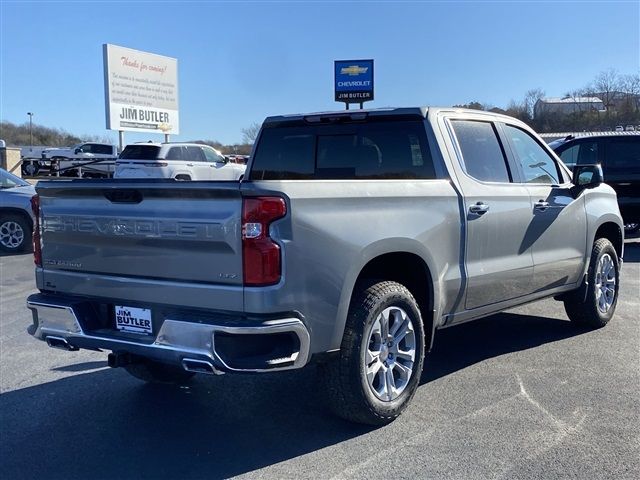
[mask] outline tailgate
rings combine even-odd
[[[43,271],[42,283],[45,289],[52,288],[62,291],[107,297],[117,291],[119,295],[141,300],[139,293],[149,291],[152,286],[158,301],[173,299],[182,284],[196,285],[201,296],[223,288],[226,306],[242,304],[242,248],[240,228],[242,201],[238,183],[125,180],[75,180],[69,181],[40,182],[37,187],[42,217]]]

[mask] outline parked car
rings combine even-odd
[[[640,230],[640,132],[636,134],[606,135],[578,137],[571,136],[552,142],[548,145],[556,152],[567,166],[572,169],[577,165],[597,163],[601,164],[603,169],[605,182],[612,186],[616,193],[627,233],[633,233]]]
[[[625,127],[625,131],[635,131],[634,125],[626,125]]]
[[[7,252],[22,252],[31,248],[32,231],[34,223],[31,202],[32,197],[36,194],[34,187],[27,182],[3,169],[0,169],[0,251]]]
[[[620,126],[616,126],[615,129],[616,132],[620,132],[624,131],[624,128],[621,124]]]
[[[229,161],[218,151],[212,147],[200,144],[180,143],[137,143],[126,146],[116,162],[115,178],[172,178],[178,180],[237,180],[244,174],[246,167]]]
[[[115,161],[117,157],[117,149],[115,145],[109,144],[91,142],[87,142],[68,148],[47,148],[42,151],[39,169],[48,167],[52,173],[56,172],[63,176],[106,177],[112,176],[115,168]]]
[[[186,382],[196,373],[272,372],[300,368],[312,362],[319,364],[317,389],[337,414],[351,421],[380,425],[391,422],[406,409],[421,380],[425,350],[431,349],[437,330],[479,318],[549,296],[562,301],[569,319],[584,328],[603,328],[614,316],[620,285],[619,271],[624,248],[622,222],[614,190],[603,182],[599,165],[577,165],[573,174],[525,123],[499,114],[460,109],[402,108],[269,117],[263,125],[243,182],[187,182],[114,179],[106,184],[84,180],[39,182],[34,206],[46,227],[35,243],[37,293],[27,298],[34,320],[28,331],[51,346],[67,350],[82,348],[111,350],[109,366],[125,368],[131,375],[148,382]]]

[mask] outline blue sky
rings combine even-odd
[[[180,136],[171,140],[215,139],[227,144],[241,141],[241,129],[274,114],[340,109],[344,106],[333,101],[333,59],[375,58],[375,100],[366,106],[452,105],[476,100],[499,106],[522,97],[528,89],[540,87],[550,96],[559,96],[592,80],[598,72],[611,68],[625,74],[640,70],[640,1],[614,2],[272,2],[12,2],[0,1],[0,119],[20,123],[28,119],[26,111],[35,112],[34,122],[51,127],[59,127],[76,134],[108,135],[115,140],[118,134],[105,130],[102,43],[109,43],[179,58]],[[161,139],[160,135],[126,133],[126,141]]]

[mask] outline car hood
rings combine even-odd
[[[35,187],[31,185],[27,185],[23,186],[18,186],[11,188],[4,189],[0,189],[0,195],[9,195],[15,197],[22,196],[27,197],[31,197],[36,194]]]

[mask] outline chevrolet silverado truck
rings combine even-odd
[[[437,331],[548,296],[563,302],[569,319],[582,327],[602,328],[613,316],[618,298],[624,230],[614,191],[603,182],[600,165],[577,165],[572,174],[536,134],[522,122],[499,114],[444,108],[397,108],[269,117],[264,123],[242,182],[111,179],[98,181],[74,180],[39,182],[33,204],[37,225],[33,238],[38,292],[27,299],[34,318],[28,332],[52,346],[72,351],[80,348],[109,350],[109,366],[123,367],[134,376],[150,382],[185,382],[196,373],[277,372],[314,363],[331,409],[348,420],[371,424],[388,424],[407,407],[419,384],[426,351],[432,346]]]

